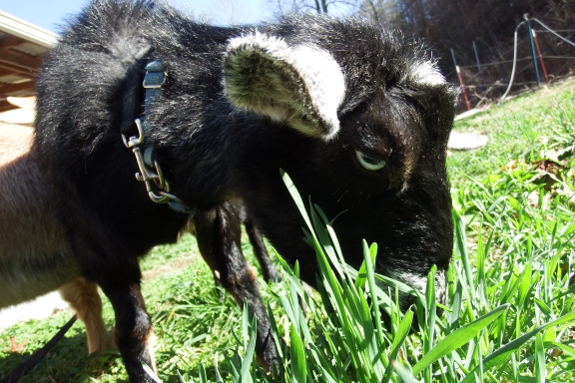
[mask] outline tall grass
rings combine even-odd
[[[227,362],[234,373],[229,377],[232,382],[266,381],[320,382],[575,382],[575,255],[573,241],[575,234],[575,216],[571,209],[575,193],[573,148],[575,112],[574,93],[572,89],[550,107],[496,116],[501,110],[495,110],[493,120],[506,126],[510,135],[517,134],[514,142],[506,141],[503,147],[514,146],[510,156],[493,165],[489,147],[478,153],[471,172],[465,173],[451,158],[450,169],[456,180],[453,187],[455,234],[453,261],[449,269],[448,301],[441,316],[437,316],[432,268],[425,296],[396,281],[374,274],[373,267],[377,253],[377,245],[364,243],[364,262],[359,271],[351,270],[345,263],[329,221],[318,207],[311,203],[306,207],[288,177],[286,183],[307,223],[307,240],[315,250],[321,272],[319,295],[307,296],[299,281],[297,264],[293,272],[284,265],[287,282],[285,288],[272,297],[283,309],[273,321],[277,339],[282,335],[289,347],[279,350],[281,365],[280,373],[270,377],[252,362],[254,325],[244,310],[244,358],[239,349]],[[416,304],[403,314],[396,304],[399,289],[416,295]],[[386,312],[391,319],[388,327],[382,325],[381,312]],[[411,331],[413,317],[418,319],[418,332]],[[488,173],[478,171],[482,162],[489,167]],[[463,161],[474,155],[462,154]],[[525,102],[519,98],[514,106]]]
[[[240,357],[238,352],[229,362],[236,373],[231,376],[233,382],[265,381],[314,382],[488,382],[562,382],[573,381],[575,365],[571,326],[575,323],[572,289],[567,276],[559,266],[566,261],[569,268],[575,259],[572,252],[562,255],[559,251],[560,242],[551,240],[544,251],[553,255],[542,260],[534,250],[515,261],[489,264],[485,260],[493,242],[485,242],[478,236],[476,267],[472,266],[466,244],[464,225],[458,213],[454,211],[456,226],[455,260],[449,272],[449,302],[443,316],[437,317],[433,283],[435,270],[431,270],[426,295],[417,297],[417,304],[405,313],[398,312],[394,297],[378,287],[377,280],[408,290],[406,286],[374,274],[373,267],[377,251],[375,245],[369,247],[364,243],[364,262],[359,272],[354,272],[342,262],[342,255],[329,222],[317,206],[310,206],[311,218],[307,218],[308,238],[315,248],[321,272],[321,298],[319,302],[305,294],[295,272],[286,267],[290,289],[276,296],[285,311],[283,319],[289,349],[280,350],[282,357],[281,373],[274,377],[264,375],[251,361],[255,343],[244,344],[246,357]],[[244,309],[244,335],[253,341],[255,334],[254,325]],[[391,328],[383,327],[379,316],[382,308],[391,318]],[[413,317],[419,318],[419,333],[409,335]],[[307,319],[300,305],[302,299],[310,310]],[[523,248],[511,248],[506,256],[517,255]],[[298,202],[302,214],[306,214],[301,198]],[[250,367],[257,378],[247,375]]]

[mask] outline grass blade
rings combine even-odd
[[[408,370],[407,369],[397,362],[392,362],[394,368],[396,373],[397,373],[403,383],[419,383],[413,376],[413,374]]]
[[[468,342],[473,338],[484,328],[504,313],[508,309],[509,305],[502,305],[472,322],[454,331],[446,337],[431,350],[423,356],[415,366],[413,366],[413,374],[416,376],[435,361]]]
[[[394,363],[396,359],[400,349],[404,342],[409,332],[413,319],[413,312],[410,306],[405,314],[398,328],[393,341],[392,350],[390,354],[389,359],[392,363],[387,369],[382,383],[387,383],[391,377],[391,369],[395,367]]]
[[[497,365],[501,365],[505,363],[511,355],[514,352],[522,346],[534,336],[541,331],[547,328],[555,326],[575,320],[575,310],[555,320],[541,326],[533,330],[510,342],[495,352],[484,359],[484,368],[488,369]],[[460,383],[468,383],[473,381],[476,368],[469,373]]]
[[[538,383],[544,383],[546,379],[546,366],[544,348],[540,333],[536,333],[535,346],[536,368],[536,377]]]
[[[290,346],[291,364],[292,378],[293,376],[292,382],[305,383],[307,378],[307,374],[306,361],[304,349],[302,342],[293,324],[290,327]]]

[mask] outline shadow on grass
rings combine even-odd
[[[32,383],[75,382],[91,382],[93,378],[99,378],[104,374],[116,376],[123,367],[118,350],[108,350],[88,356],[85,333],[79,332],[60,340],[48,354],[33,370],[19,380],[14,378],[11,382]],[[0,359],[0,378],[4,377],[23,363],[33,354],[35,350],[10,352]],[[111,379],[110,381],[122,382],[122,380]]]

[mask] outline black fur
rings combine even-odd
[[[132,382],[147,381],[139,362],[151,359],[142,345],[152,328],[139,292],[140,274],[137,260],[156,244],[174,242],[188,217],[150,201],[143,185],[133,178],[137,168],[133,154],[123,145],[119,131],[122,114],[121,96],[127,72],[141,59],[162,59],[168,76],[160,98],[145,114],[154,131],[145,140],[154,150],[174,193],[193,209],[199,244],[210,266],[220,272],[223,284],[240,303],[245,298],[258,320],[257,354],[266,367],[274,365],[275,351],[269,336],[269,322],[255,282],[244,261],[239,244],[240,221],[228,203],[240,200],[252,221],[290,263],[300,261],[302,278],[314,286],[317,267],[313,251],[302,242],[303,222],[279,175],[282,167],[294,181],[301,194],[321,206],[330,218],[342,213],[333,223],[348,263],[357,266],[362,262],[361,239],[379,243],[378,272],[394,276],[400,271],[424,279],[433,263],[445,271],[452,252],[451,205],[445,167],[445,152],[454,112],[454,90],[444,82],[419,81],[412,71],[426,61],[423,46],[362,22],[309,15],[285,17],[275,24],[259,25],[259,32],[284,39],[289,46],[307,46],[329,52],[341,68],[347,88],[338,112],[340,131],[331,141],[304,135],[286,123],[234,107],[223,89],[225,54],[230,38],[255,32],[255,28],[222,28],[196,23],[166,5],[147,1],[97,0],[76,18],[45,61],[37,83],[38,109],[33,153],[56,193],[62,218],[85,277],[98,283],[115,307],[118,344]],[[369,172],[359,165],[354,150],[387,160],[385,168]]]

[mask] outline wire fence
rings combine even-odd
[[[566,29],[554,30],[542,22],[536,19],[530,19],[522,22],[516,27],[514,45],[505,45],[499,44],[495,47],[486,47],[474,42],[471,48],[473,54],[463,58],[458,58],[452,49],[452,57],[455,69],[446,76],[450,81],[459,83],[462,88],[458,104],[458,111],[464,111],[498,101],[510,95],[517,94],[575,75],[575,30]],[[497,57],[497,61],[482,62],[482,51],[488,50],[490,58]],[[462,65],[457,65],[460,59]],[[472,56],[476,60],[469,60]]]

